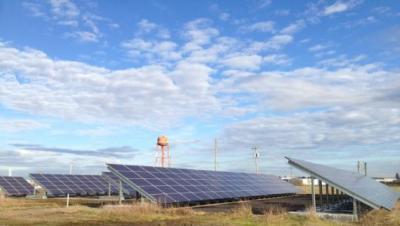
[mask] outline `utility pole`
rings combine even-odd
[[[215,138],[214,143],[214,171],[217,171],[217,138]]]
[[[367,175],[367,162],[364,162],[364,173],[366,177]]]
[[[364,175],[367,176],[367,162],[362,161],[358,161],[357,164],[357,172],[360,173],[361,173],[361,172],[362,167],[364,171]]]
[[[256,174],[259,174],[259,161],[260,153],[258,151],[256,146],[252,148],[254,151],[255,166],[256,168]]]

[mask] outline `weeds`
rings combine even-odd
[[[400,225],[400,204],[392,212],[381,210],[373,211],[363,217],[358,223],[350,222],[340,222],[320,219],[311,209],[306,216],[301,216],[289,214],[284,208],[278,207],[274,207],[267,209],[263,215],[252,215],[252,206],[247,202],[241,202],[239,206],[230,212],[226,213],[208,213],[196,211],[189,207],[169,208],[163,208],[155,204],[145,202],[126,205],[106,205],[101,208],[93,208],[77,205],[65,208],[62,202],[51,200],[42,200],[4,199],[0,201],[0,225],[111,225],[221,225],[276,225],[287,226],[291,225],[308,226],[358,226],[362,225],[369,226],[396,226]]]

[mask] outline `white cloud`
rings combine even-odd
[[[227,21],[230,17],[230,14],[229,14],[225,12],[224,12],[219,15],[219,19],[223,21]]]
[[[239,69],[257,70],[260,66],[262,62],[262,57],[258,55],[238,55],[236,56],[230,56],[223,60],[223,64],[232,68]]]
[[[122,43],[121,44],[122,47],[127,50],[132,59],[145,58],[150,61],[164,60],[169,61],[173,61],[181,59],[181,54],[176,50],[177,44],[173,42],[169,41],[148,41],[138,38],[134,38],[136,39],[129,40]]]
[[[229,126],[224,132],[225,138],[228,139],[232,146],[243,147],[250,147],[253,145],[263,146],[264,141],[268,143],[268,148],[283,150],[288,149],[331,148],[355,145],[365,145],[396,142],[400,142],[400,121],[398,120],[400,113],[399,109],[390,111],[382,110],[376,110],[372,108],[355,108],[343,109],[339,108],[332,110],[323,112],[291,114],[287,116],[267,117],[260,117],[237,123]]]
[[[188,51],[199,50],[203,48],[201,47],[210,43],[211,39],[219,35],[219,31],[216,29],[210,26],[211,21],[206,19],[196,19],[185,24],[183,34],[189,41],[185,44],[184,48],[183,46],[184,51]]]
[[[275,23],[272,21],[259,21],[261,22],[257,22],[248,26],[245,26],[241,28],[242,30],[253,31],[264,32],[268,32],[273,33],[275,31],[274,26]]]
[[[323,15],[327,16],[330,15],[343,12],[351,9],[361,3],[361,1],[353,0],[349,0],[351,1],[337,1],[331,5],[330,5],[324,8]]]
[[[98,24],[107,24],[109,27],[114,29],[120,26],[109,19],[98,15],[86,8],[78,6],[73,0],[48,0],[50,1],[34,2],[24,2],[23,6],[30,11],[31,15],[42,18],[47,22],[51,22],[56,25],[67,26],[67,30],[63,33],[64,37],[75,39],[82,42],[98,42],[103,37],[103,33],[100,29]]]
[[[76,26],[78,22],[77,21],[80,11],[79,9],[72,1],[68,0],[49,0],[50,4],[52,13],[54,17],[58,20],[60,24],[67,25],[71,25]]]
[[[32,16],[37,17],[42,17],[46,18],[47,17],[41,4],[36,3],[34,2],[30,2],[24,1],[22,4],[22,5],[25,9],[29,10]]]
[[[68,33],[67,32],[66,37],[70,37],[80,40],[78,41],[87,42],[98,42],[99,40],[99,38],[97,34],[92,32],[86,31],[74,31],[76,32]]]
[[[158,27],[156,24],[151,22],[146,19],[144,19],[138,22],[138,28],[139,28],[141,32],[148,33],[152,31]]]
[[[268,6],[272,3],[272,0],[259,0],[258,3],[257,7],[260,9],[262,9]]]
[[[4,119],[0,119],[0,130],[4,132],[24,132],[37,129],[44,128],[48,127],[48,125],[37,121],[26,119],[20,119],[2,118]]]
[[[146,34],[153,34],[155,33],[157,37],[164,39],[166,39],[170,38],[170,34],[169,30],[161,26],[146,19],[143,19],[137,23],[138,29],[138,30],[136,33],[137,36],[140,36]]]
[[[249,51],[253,52],[253,51],[257,52],[267,50],[278,50],[282,48],[287,45],[293,41],[293,37],[291,35],[283,34],[278,34],[280,35],[275,35],[265,42],[252,42],[249,48]]]
[[[348,8],[347,4],[346,4],[342,2],[335,2],[335,3],[325,8],[324,14],[327,15],[328,15],[341,12],[346,11]]]
[[[299,20],[295,22],[282,29],[280,32],[283,34],[293,34],[299,31],[305,27],[305,23],[304,20]]]
[[[89,123],[93,122],[117,124],[126,124],[157,128],[165,126],[170,126],[188,116],[201,116],[208,112],[218,111],[218,101],[208,88],[209,74],[213,71],[206,66],[189,64],[180,64],[175,68],[168,70],[160,66],[150,66],[120,70],[110,70],[77,62],[51,59],[42,52],[30,49],[26,50],[20,50],[1,44],[0,57],[0,101],[5,107],[21,111],[41,115],[46,115]],[[17,80],[16,75],[29,82],[21,83]]]
[[[286,65],[290,64],[291,61],[286,55],[282,54],[271,54],[263,57],[263,62],[271,64],[280,65]]]
[[[324,44],[316,44],[318,45],[311,46],[308,50],[311,52],[318,52],[324,50],[325,50],[331,46]]]

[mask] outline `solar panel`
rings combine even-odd
[[[119,183],[120,179],[114,174],[110,172],[102,172],[103,177],[109,182],[114,185],[114,186],[119,187]],[[136,191],[130,186],[124,182],[122,182],[123,192],[128,195],[132,197],[136,196]]]
[[[1,190],[4,190],[6,195],[9,196],[21,196],[32,195],[34,191],[34,190],[33,186],[28,183],[25,179],[21,177],[9,176],[0,176],[0,186]]]
[[[176,203],[182,203],[206,201],[262,197],[297,193],[297,189],[292,185],[274,176],[261,174],[237,173],[229,172],[168,168],[142,166],[126,165],[108,164],[108,169],[133,188],[149,200],[163,204]]]
[[[359,201],[364,203],[373,208],[378,209],[382,207],[388,209],[392,209],[395,205],[399,197],[399,193],[393,191],[385,185],[378,182],[364,175],[358,173],[335,168],[313,163],[306,161],[285,157],[289,160],[289,164],[294,166],[316,178],[324,181],[333,186],[338,188]]]
[[[82,196],[86,196],[103,195],[108,194],[109,186],[110,183],[106,181],[104,177],[100,175],[75,175],[53,174],[30,174],[31,178],[44,189],[46,190],[49,196],[66,196],[67,194],[71,195]],[[112,194],[118,194],[118,189],[116,186],[112,185],[110,190]]]

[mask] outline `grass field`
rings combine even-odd
[[[339,222],[328,220],[322,220],[312,214],[305,216],[300,216],[288,214],[284,209],[275,209],[268,212],[263,215],[253,215],[250,206],[245,203],[243,203],[233,210],[226,213],[214,213],[194,211],[190,208],[161,208],[153,204],[143,203],[124,205],[108,205],[98,208],[91,208],[86,206],[76,205],[66,208],[62,202],[56,202],[47,200],[4,199],[0,201],[0,225],[106,225],[250,225],[278,225],[282,226],[291,225],[295,226],[299,225],[312,226],[345,226],[358,225],[377,226],[379,225],[396,226],[400,225],[400,204],[398,204],[396,209],[391,212],[381,210],[372,212],[362,218],[360,222],[356,223],[350,222]]]

